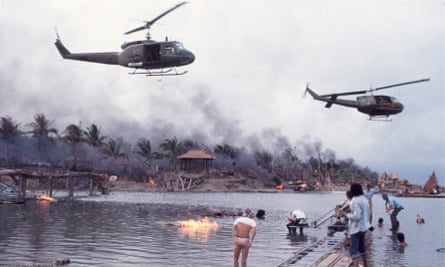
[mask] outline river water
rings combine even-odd
[[[47,202],[29,201],[23,205],[0,205],[0,266],[48,266],[61,259],[69,258],[71,266],[233,266],[231,232],[233,217],[220,218],[210,217],[210,221],[215,227],[198,230],[179,227],[176,223],[190,219],[201,220],[203,214],[209,214],[209,209],[224,210],[230,212],[249,207],[255,212],[259,209],[266,210],[266,219],[257,221],[257,236],[248,258],[248,266],[275,266],[287,258],[293,252],[325,236],[327,232],[326,227],[305,229],[303,235],[289,236],[286,229],[287,217],[290,211],[297,208],[306,211],[310,221],[323,215],[345,199],[343,193],[305,193],[301,194],[287,193],[158,193],[114,192],[110,195],[78,198],[74,201],[58,202]],[[445,199],[407,198],[398,198],[405,208],[398,216],[401,223],[400,231],[404,232],[409,246],[402,250],[398,248],[397,243],[390,231],[389,215],[384,212],[382,198],[377,195],[373,199],[374,218],[383,217],[385,221],[384,227],[378,228],[371,234],[370,245],[370,266],[445,266],[445,238],[444,234],[445,216]],[[426,223],[418,226],[415,221],[417,213],[425,218]],[[301,263],[295,266],[305,266]]]

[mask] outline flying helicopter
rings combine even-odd
[[[165,11],[150,21],[145,21],[145,24],[141,26],[123,33],[127,35],[143,30],[147,30],[146,40],[141,40],[124,43],[121,45],[122,52],[105,52],[71,53],[63,44],[58,34],[55,45],[62,57],[67,59],[92,62],[105,64],[120,65],[126,67],[135,69],[128,74],[144,74],[148,76],[163,76],[182,75],[188,72],[186,71],[177,72],[176,67],[188,65],[194,62],[195,57],[193,53],[184,48],[180,42],[176,41],[169,41],[166,37],[166,41],[155,41],[151,39],[150,32],[151,26],[161,18],[176,9],[188,2],[182,2]]]
[[[402,112],[404,107],[402,103],[398,101],[395,97],[384,95],[373,95],[372,93],[375,91],[422,82],[426,82],[430,80],[429,78],[425,79],[422,79],[406,82],[388,85],[382,87],[372,88],[368,90],[364,90],[348,92],[336,93],[323,95],[319,95],[308,87],[309,85],[306,86],[305,95],[307,92],[316,100],[326,102],[325,107],[329,108],[334,104],[348,107],[357,108],[358,111],[369,115],[369,120],[381,120],[390,121],[389,116],[397,114]],[[353,95],[365,94],[367,93],[371,93],[371,95],[357,96],[356,100],[338,99],[338,96]]]

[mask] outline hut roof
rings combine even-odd
[[[434,170],[432,174],[429,178],[423,187],[424,190],[429,191],[429,190],[437,188],[438,184],[438,181],[435,173]]]
[[[186,152],[187,153],[181,155],[176,158],[181,159],[203,159],[214,160],[215,158],[215,157],[206,153],[205,151],[201,150],[190,150]]]

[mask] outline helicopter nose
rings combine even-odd
[[[194,62],[195,58],[194,54],[188,51],[186,58],[187,58],[187,64],[189,64],[193,62]]]

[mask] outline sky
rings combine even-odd
[[[128,35],[122,33],[139,26],[180,2],[168,0],[139,1],[91,0],[0,0],[0,116],[9,116],[24,127],[39,113],[43,113],[60,130],[73,123],[88,126],[94,122],[106,134],[113,137],[121,136],[130,141],[144,137],[149,138],[162,137],[166,138],[192,136],[208,143],[242,145],[249,142],[268,149],[283,139],[287,145],[294,146],[302,142],[320,142],[323,148],[334,151],[337,159],[352,158],[358,164],[374,171],[398,174],[400,179],[423,184],[434,170],[441,185],[445,184],[445,34],[445,2],[437,0],[378,0],[366,1],[339,0],[333,1],[267,0],[193,0],[159,20],[151,29],[152,39],[162,40],[166,37],[178,41],[195,54],[195,62],[181,69],[189,71],[183,76],[158,78],[127,74],[132,70],[124,67],[61,59],[55,47],[56,29],[66,47],[72,52],[119,52],[122,42],[145,39],[145,31]],[[306,84],[321,94],[366,89],[429,77],[429,82],[394,88],[378,92],[396,97],[405,107],[403,112],[393,117],[391,122],[369,121],[367,116],[351,108],[336,106],[326,109],[323,103],[303,96]]]

